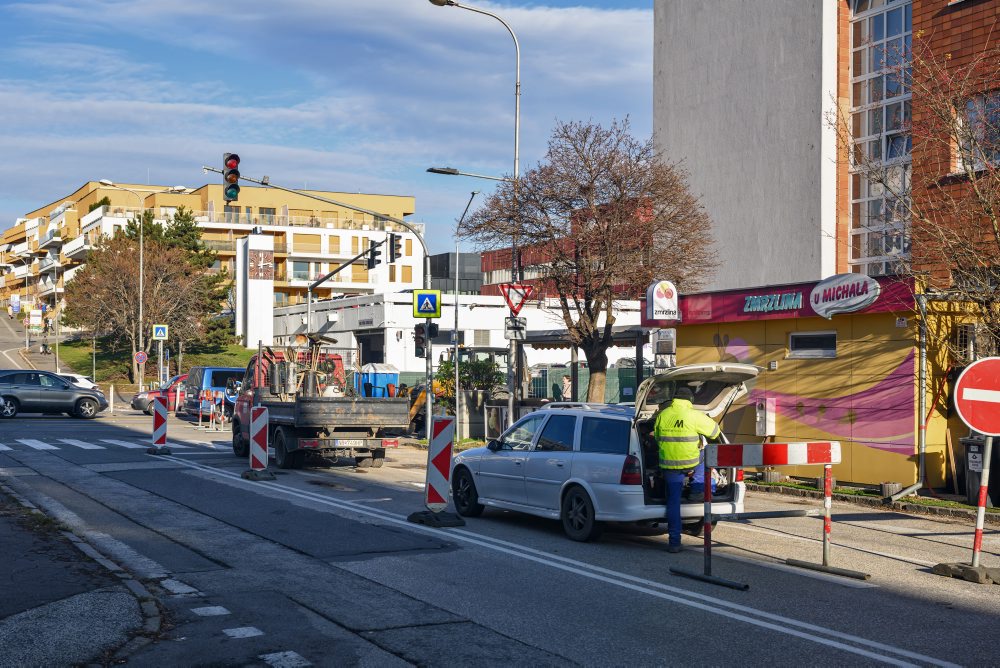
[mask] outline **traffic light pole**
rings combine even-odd
[[[353,257],[310,285],[307,290],[307,319],[305,325],[306,335],[309,336],[311,325],[311,308],[313,292],[321,285],[344,269],[363,257],[370,254],[374,250],[386,242],[384,240],[380,242],[372,242],[369,248]]]

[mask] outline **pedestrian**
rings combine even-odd
[[[675,390],[672,400],[662,408],[656,419],[654,431],[659,451],[659,466],[663,473],[666,491],[666,511],[669,538],[668,553],[681,552],[681,497],[685,479],[699,464],[702,435],[713,442],[721,438],[721,431],[715,421],[692,407],[693,392],[689,387],[681,386]]]
[[[7,312],[9,317],[9,319],[13,319],[14,315],[12,306],[8,304],[7,308]]]

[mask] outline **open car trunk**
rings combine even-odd
[[[692,390],[694,397],[692,405],[718,422],[734,401],[747,393],[746,382],[756,377],[760,369],[753,365],[733,363],[716,363],[679,366],[645,380],[639,387],[636,397],[635,423],[642,447],[645,500],[647,505],[665,504],[665,489],[662,472],[658,465],[659,457],[658,446],[652,432],[660,405],[671,401],[678,387],[686,386]],[[716,491],[712,497],[719,501],[731,500],[735,492],[735,469],[717,469],[716,474]],[[703,503],[703,493],[691,494],[689,484],[685,484],[683,503]]]

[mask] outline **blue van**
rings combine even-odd
[[[203,366],[191,368],[184,384],[184,398],[183,402],[184,412],[193,415],[197,415],[199,411],[199,403],[203,414],[207,415],[210,411],[213,401],[217,406],[217,410],[220,403],[227,418],[232,417],[236,394],[226,395],[226,389],[231,380],[236,381],[242,380],[245,370],[241,368],[227,367],[211,367]],[[202,394],[206,390],[212,392],[212,399],[202,399]],[[220,394],[222,398],[216,401],[216,393]]]

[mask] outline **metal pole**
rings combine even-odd
[[[460,242],[456,240],[455,260],[454,321],[454,332],[453,337],[454,350],[453,355],[455,399],[455,432],[456,443],[461,440],[460,421],[460,394],[459,349],[459,285],[460,263]]]
[[[975,534],[971,567],[978,568],[980,561],[980,555],[982,544],[985,511],[988,493],[988,489],[993,442],[993,436],[987,436],[985,443],[983,468],[978,499]]]
[[[425,377],[426,415],[426,422],[425,427],[428,446],[428,453],[431,453],[430,446],[432,438],[432,431],[433,427],[432,423],[434,394],[433,389],[432,348],[433,346],[431,337],[428,335],[425,353],[426,361]],[[430,278],[431,274],[430,255],[425,252],[424,263],[424,278],[423,285],[424,289],[430,289]],[[426,318],[425,322],[430,324],[431,320]],[[430,462],[428,462],[428,468],[430,468]]]
[[[92,338],[92,378],[96,383],[96,332],[94,332]]]
[[[61,372],[59,357],[59,340],[61,332],[61,327],[60,323],[61,317],[60,299],[58,290],[59,274],[57,265],[56,270],[55,301],[54,317],[56,321],[55,344],[55,368],[57,374]]]
[[[828,464],[824,466],[824,517],[823,540],[823,558],[822,563],[824,567],[829,567],[830,555],[830,548],[832,492],[832,465]]]

